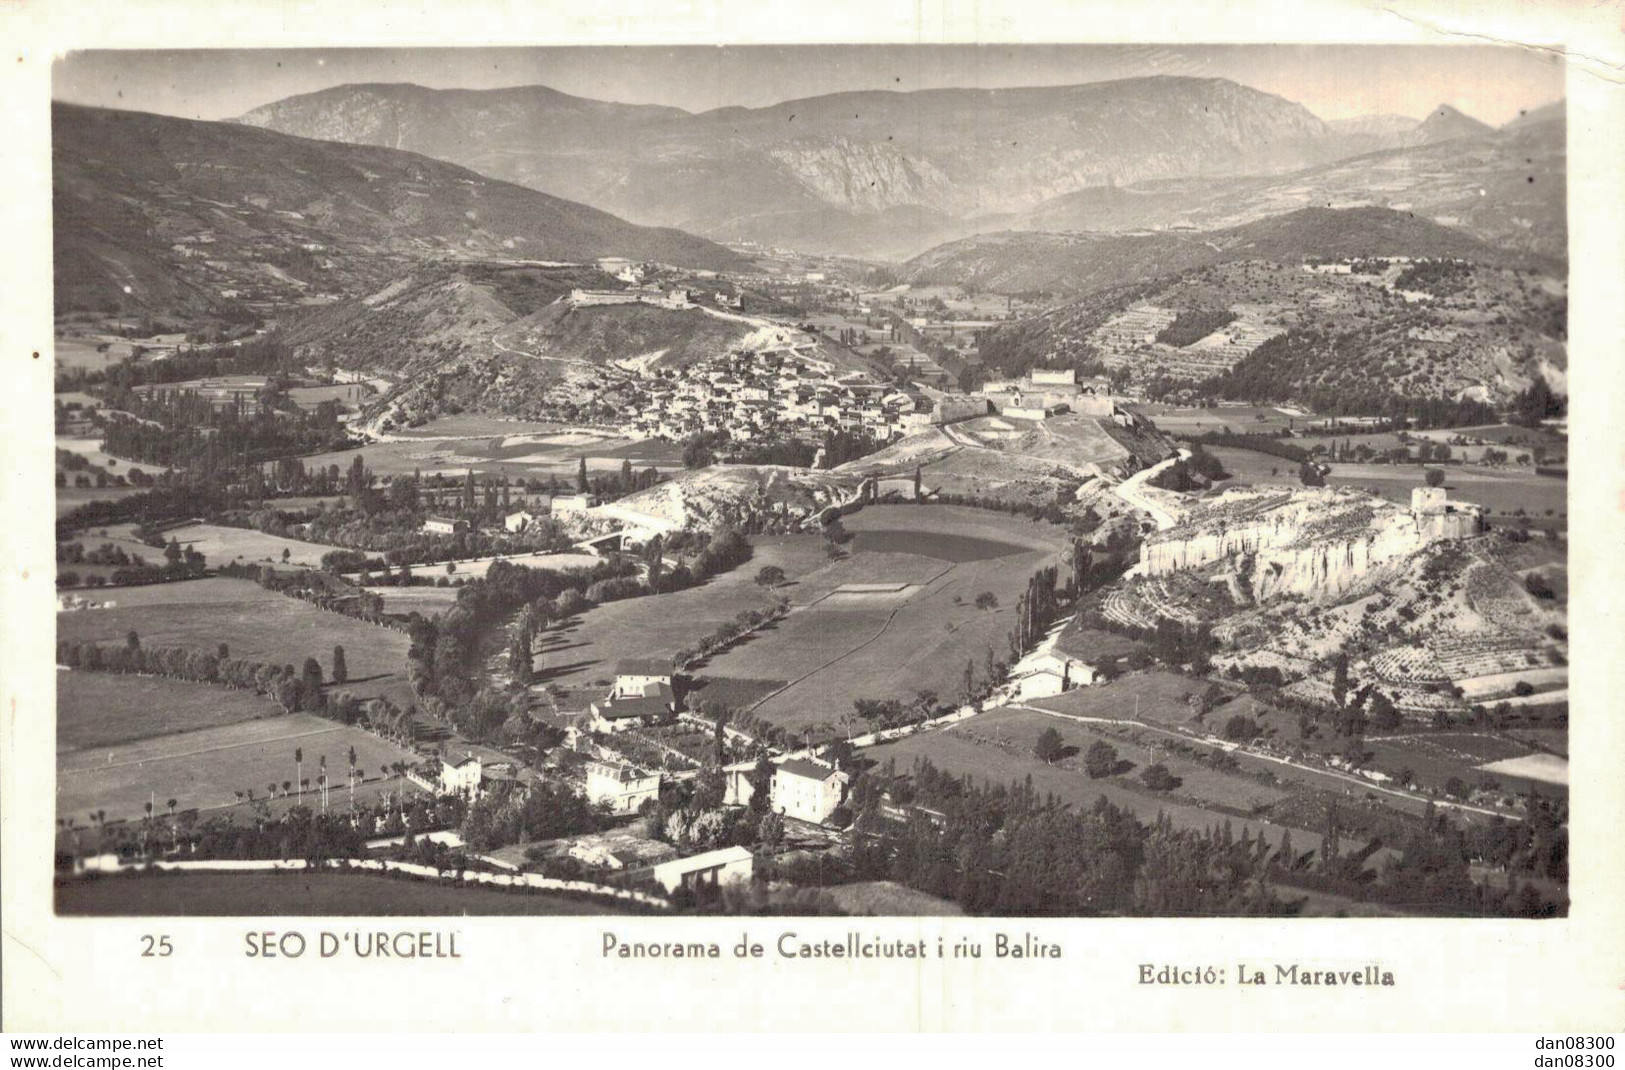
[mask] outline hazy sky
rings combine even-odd
[[[290,50],[94,51],[73,53],[57,63],[52,76],[56,99],[206,119],[231,118],[261,104],[347,82],[410,82],[437,88],[489,88],[540,83],[574,95],[631,103],[657,103],[699,111],[726,105],[759,106],[841,90],[1060,85],[1153,74],[1225,77],[1297,101],[1324,119],[1388,113],[1420,118],[1441,102],[1495,125],[1563,95],[1563,70],[1559,58],[1492,46],[1065,46],[870,45],[828,46]]]

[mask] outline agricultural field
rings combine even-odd
[[[942,702],[952,701],[966,661],[972,662],[977,679],[985,679],[987,655],[1006,661],[1017,600],[1035,571],[1056,561],[1067,544],[1067,531],[1056,526],[972,508],[937,506],[872,506],[842,520],[853,536],[845,559],[829,563],[787,591],[794,605],[789,617],[711,660],[704,675],[763,680],[788,680],[789,684],[754,707],[755,714],[793,730],[815,728],[816,734],[834,734],[833,725],[861,698],[910,700],[919,690],[937,691]],[[978,608],[974,601],[985,591],[997,601],[992,608]]]
[[[366,588],[369,592],[383,597],[383,612],[392,615],[405,615],[416,611],[427,618],[447,610],[457,601],[458,589],[454,587],[443,587],[411,586],[407,587],[382,586]]]
[[[295,387],[288,388],[288,397],[302,409],[314,409],[326,401],[335,401],[344,410],[356,410],[375,392],[369,385],[361,383],[345,383],[328,385]]]
[[[295,778],[294,748],[304,749],[303,775],[315,781],[320,755],[327,755],[329,782],[344,786],[348,749],[355,747],[359,765],[374,782],[381,778],[381,769],[398,761],[416,760],[414,755],[367,732],[307,714],[284,715],[158,736],[119,744],[58,753],[57,762],[57,810],[60,815],[82,815],[105,808],[108,821],[141,817],[150,799],[162,809],[170,797],[177,800],[177,810],[212,810],[238,805],[237,792],[252,790],[263,797],[269,784]]]
[[[1125,406],[1130,410],[1150,418],[1160,430],[1173,435],[1199,435],[1211,432],[1266,434],[1303,427],[1316,418],[1312,414],[1285,406],[1222,405],[1214,408],[1179,406],[1157,403],[1138,403]]]
[[[329,672],[334,645],[345,645],[349,680],[345,687],[361,700],[385,695],[404,707],[412,700],[404,672],[409,637],[401,632],[323,610],[305,601],[267,591],[251,581],[217,577],[210,579],[97,592],[115,603],[112,607],[58,613],[58,638],[106,644],[123,644],[128,631],[135,630],[144,644],[214,650],[220,642],[228,643],[232,656],[298,668],[307,656],[314,657]]]
[[[318,567],[322,556],[338,547],[266,534],[252,529],[208,524],[195,524],[166,531],[166,537],[173,537],[183,546],[190,546],[205,556],[210,567],[215,568],[226,563],[282,562],[284,550],[288,554],[287,563],[309,567]],[[148,551],[160,557],[162,551]]]
[[[111,916],[445,916],[603,915],[629,912],[616,902],[541,892],[515,892],[366,873],[193,873],[124,875],[59,881],[55,888],[55,910],[60,915]]]
[[[552,429],[535,432],[516,432],[511,429],[478,436],[422,435],[414,437],[394,436],[387,441],[369,443],[357,450],[333,451],[304,459],[307,467],[348,466],[359,451],[366,465],[380,480],[420,472],[425,476],[440,475],[460,477],[470,471],[483,475],[507,474],[510,478],[547,478],[554,475],[572,484],[584,456],[590,473],[618,473],[627,459],[637,468],[651,467],[669,470],[682,468],[681,445],[655,440],[629,438],[609,432]]]
[[[282,709],[268,696],[206,684],[152,677],[84,671],[58,671],[57,676],[57,746],[59,753],[102,747],[153,736],[190,731],[283,715]]]
[[[569,691],[607,686],[613,679],[617,661],[633,658],[665,658],[689,647],[743,611],[771,609],[777,593],[796,601],[808,577],[829,564],[822,539],[813,535],[763,536],[753,540],[753,557],[748,563],[715,577],[702,586],[678,592],[614,602],[595,607],[539,636],[534,650],[537,681]],[[772,565],[784,569],[787,581],[776,590],[759,586],[754,579],[761,568]],[[702,667],[700,674],[710,679],[714,670]]]
[[[1117,739],[1108,739],[1124,759],[1136,764],[1124,777],[1092,779],[1079,769],[1046,764],[1031,755],[1031,737],[1052,723],[1070,745],[1085,749],[1095,737],[1082,726],[1028,712],[1041,721],[1029,726],[1005,716],[1023,711],[994,711],[945,730],[925,732],[861,751],[864,758],[882,764],[895,760],[898,772],[908,772],[916,758],[926,758],[939,768],[995,784],[1020,783],[1030,776],[1035,790],[1077,808],[1088,808],[1100,797],[1135,814],[1141,821],[1152,821],[1162,813],[1179,829],[1206,830],[1229,820],[1237,837],[1244,828],[1278,846],[1287,827],[1272,822],[1204,808],[1199,804],[1171,798],[1169,793],[1154,793],[1141,787],[1135,779],[1146,755]],[[1232,787],[1201,779],[1221,776],[1186,759],[1158,754],[1173,775],[1185,780],[1172,794],[1181,797],[1199,787],[1211,793],[1222,792],[1245,808],[1253,797],[1278,801],[1288,796],[1242,776],[1223,776],[1222,781],[1235,781]],[[1318,833],[1293,827],[1293,841],[1306,848],[1318,843]],[[973,739],[966,731],[993,740],[1002,723],[1010,749]]]
[[[82,369],[88,371],[103,370],[128,358],[132,352],[132,345],[125,340],[112,341],[100,338],[72,337],[57,337],[54,341],[54,364],[59,369]]]
[[[1447,466],[1445,486],[1451,498],[1480,504],[1486,508],[1492,523],[1510,523],[1515,516],[1528,515],[1534,528],[1566,527],[1567,503],[1567,484],[1565,480],[1536,474],[1531,470],[1503,469],[1469,465]],[[1328,484],[1367,490],[1390,500],[1408,505],[1412,489],[1422,484],[1421,469],[1379,465],[1333,464]]]
[[[476,413],[462,413],[454,415],[441,416],[421,426],[400,429],[391,433],[391,438],[416,438],[420,439],[507,436],[534,434],[549,434],[564,430],[563,426],[556,423],[507,419]]]
[[[1075,689],[1060,695],[1034,700],[1032,705],[1078,717],[1120,720],[1136,720],[1151,724],[1201,729],[1194,719],[1196,709],[1193,703],[1209,686],[1206,681],[1163,671],[1130,674],[1105,684]],[[1222,719],[1222,705],[1209,716]]]
[[[142,488],[128,487],[84,488],[67,487],[55,489],[55,516],[59,519],[85,503],[96,501],[115,501],[141,492]]]
[[[455,561],[455,571],[447,573],[444,566],[414,566],[414,574],[437,579],[443,575],[453,579],[483,578],[494,563],[500,560],[534,569],[560,571],[570,569],[589,568],[602,563],[604,559],[596,555],[585,553],[539,553],[521,554]]]
[[[1443,731],[1368,738],[1363,747],[1374,755],[1367,766],[1393,776],[1409,769],[1421,787],[1442,790],[1446,782],[1453,777],[1474,788],[1485,775],[1493,776],[1507,792],[1543,790],[1550,795],[1553,784],[1567,785],[1567,759],[1540,753],[1507,733],[1464,731]]]
[[[1451,498],[1484,505],[1493,519],[1509,522],[1522,508],[1534,527],[1562,526],[1567,512],[1567,483],[1561,479],[1535,474],[1532,469],[1502,468],[1453,464],[1445,467],[1445,486]],[[1333,463],[1328,484],[1366,490],[1391,501],[1408,506],[1414,488],[1425,485],[1425,467],[1417,465]],[[1220,460],[1232,478],[1219,486],[1243,484],[1301,486],[1297,465],[1284,458],[1236,447],[1210,446],[1206,449]]]

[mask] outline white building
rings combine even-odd
[[[831,767],[805,759],[791,759],[777,765],[771,786],[771,805],[773,810],[787,817],[818,824],[824,823],[844,800],[848,779],[848,775]]]
[[[754,859],[750,851],[741,845],[712,851],[655,865],[652,869],[652,876],[671,894],[682,888],[692,889],[703,886],[717,886],[748,881],[752,876]]]
[[[586,791],[589,800],[594,803],[608,802],[612,813],[619,815],[636,814],[644,802],[658,798],[661,779],[659,772],[647,773],[628,765],[593,762],[587,765]]]
[[[540,518],[536,515],[527,510],[521,510],[507,515],[504,519],[504,526],[507,531],[513,533],[522,533],[535,525]]]
[[[1018,698],[1022,700],[1057,695],[1071,689],[1095,683],[1098,677],[1096,669],[1082,660],[1052,649],[1047,653],[1029,660],[1030,670],[1022,674],[1016,681],[1018,688]]]
[[[590,495],[577,493],[573,495],[560,495],[553,498],[551,506],[554,514],[563,514],[582,513],[593,507],[595,503]]]
[[[423,532],[431,534],[454,535],[468,530],[468,522],[441,516],[428,516],[422,526]]]
[[[442,760],[438,787],[442,794],[453,795],[461,795],[471,800],[478,797],[482,780],[482,764],[480,758],[469,753],[464,759],[454,763]]]

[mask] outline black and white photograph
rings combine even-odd
[[[50,122],[56,561],[53,905],[57,916],[751,916],[1563,919],[1570,913],[1568,267],[1565,65],[1557,53],[1462,42],[1430,45],[958,44],[75,50],[54,59]]]

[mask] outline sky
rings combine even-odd
[[[1563,67],[1559,57],[1494,46],[1298,45],[1236,46],[1022,45],[803,45],[796,46],[395,49],[302,49],[74,52],[55,63],[52,95],[58,100],[204,119],[230,119],[262,104],[327,87],[357,82],[410,82],[434,88],[480,89],[540,84],[574,95],[619,102],[663,104],[697,112],[727,105],[759,106],[844,90],[1061,85],[1156,74],[1223,77],[1299,102],[1324,120],[1388,113],[1420,119],[1443,103],[1496,126],[1563,95]]]

